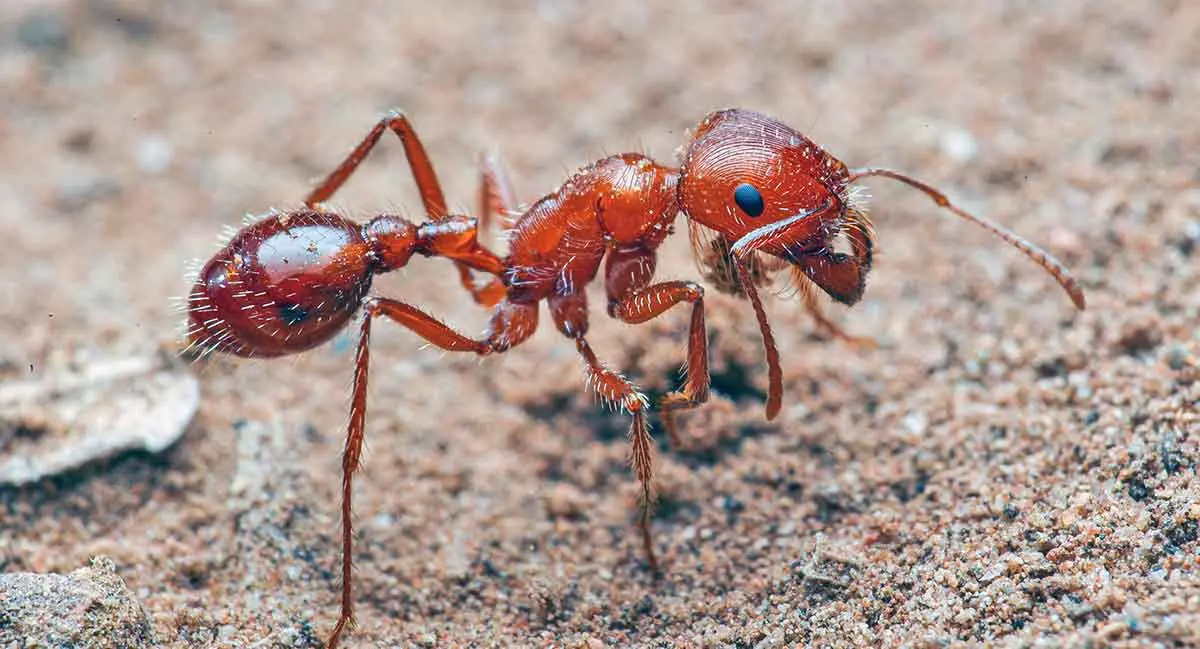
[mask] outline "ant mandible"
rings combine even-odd
[[[442,349],[487,355],[504,352],[528,339],[537,328],[539,303],[545,299],[557,329],[576,343],[592,391],[631,414],[631,462],[641,488],[640,534],[651,572],[659,573],[650,533],[650,510],[653,499],[653,443],[645,417],[649,402],[637,386],[599,361],[587,340],[588,312],[585,287],[598,276],[603,261],[608,316],[633,324],[646,322],[685,302],[692,306],[683,384],[660,403],[671,444],[679,445],[671,414],[706,402],[710,385],[703,287],[687,281],[653,282],[657,252],[680,212],[686,217],[698,263],[719,289],[746,296],[754,310],[766,352],[768,371],[767,419],[780,412],[783,382],[778,353],[757,288],[774,272],[786,269],[818,324],[841,338],[860,343],[821,315],[812,287],[849,306],[861,299],[872,261],[875,233],[851,183],[873,176],[891,178],[921,191],[945,209],[988,230],[1027,255],[1056,279],[1079,309],[1085,308],[1082,289],[1058,260],[1002,226],[959,208],[933,187],[898,172],[880,168],[851,169],[798,132],[768,116],[735,108],[707,115],[682,151],[678,169],[632,153],[606,157],[575,173],[561,187],[532,204],[511,222],[509,255],[502,260],[477,243],[477,223],[469,217],[447,216],[445,201],[428,157],[407,120],[399,113],[383,118],[335,171],[308,196],[303,209],[277,213],[240,231],[203,269],[191,295],[189,342],[202,348],[248,356],[276,356],[310,349],[334,336],[361,306],[364,313],[357,349],[350,418],[343,459],[341,613],[328,644],[334,648],[351,617],[351,483],[359,464],[364,430],[370,325],[375,316],[387,316]],[[361,227],[319,205],[341,186],[388,128],[401,138],[430,221],[417,225],[386,214]],[[486,337],[472,340],[411,305],[366,295],[373,274],[401,268],[413,254],[447,257],[457,264],[461,281],[478,303],[493,308]],[[514,192],[496,163],[484,160],[481,217],[518,213]],[[497,276],[488,285],[475,284],[472,269]],[[844,240],[849,252],[834,249]]]

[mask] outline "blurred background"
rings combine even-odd
[[[718,395],[686,421],[689,449],[660,459],[664,503],[655,530],[670,578],[657,586],[647,576],[632,534],[634,482],[624,465],[626,418],[605,412],[585,393],[573,348],[550,326],[508,356],[484,361],[427,350],[406,330],[375,327],[366,473],[359,483],[359,617],[350,646],[585,645],[845,646],[931,642],[1197,638],[1196,569],[1174,561],[1197,554],[1195,477],[1200,231],[1200,6],[1187,2],[765,2],[503,1],[442,4],[341,1],[183,3],[9,0],[0,7],[0,379],[34,381],[45,368],[154,353],[175,340],[186,263],[209,256],[222,229],[269,208],[295,206],[389,108],[405,109],[425,142],[455,210],[474,212],[480,152],[500,151],[526,203],[557,187],[569,172],[605,154],[638,149],[666,162],[708,111],[734,105],[772,114],[810,136],[848,164],[894,166],[927,181],[1059,255],[1088,290],[1089,310],[1079,316],[1049,278],[1022,256],[900,186],[869,182],[881,253],[861,306],[830,311],[848,331],[877,338],[880,350],[855,350],[821,337],[796,301],[770,301],[787,375],[784,414],[771,424],[762,419],[763,372],[753,316],[741,301],[715,294],[708,305]],[[164,644],[305,646],[336,620],[339,457],[353,358],[352,341],[344,339],[300,357],[254,362],[218,360],[197,369],[202,394],[195,422],[166,454],[127,453],[58,477],[0,491],[0,565],[6,571],[68,572],[104,553],[139,596]],[[593,344],[600,356],[655,392],[667,391],[683,358],[684,312],[638,327],[616,326],[595,309]],[[389,136],[332,204],[366,220],[383,210],[423,216],[399,145]],[[376,282],[376,293],[409,300],[471,332],[487,323],[445,262],[421,260]],[[659,263],[661,278],[698,278],[680,222]]]

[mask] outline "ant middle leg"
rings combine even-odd
[[[639,500],[639,525],[644,550],[652,574],[659,575],[660,571],[651,536],[651,518],[655,496],[653,477],[653,440],[644,416],[649,403],[644,394],[629,380],[600,362],[583,335],[577,335],[575,339],[577,349],[584,361],[588,385],[604,402],[616,405],[633,416],[629,435],[631,447],[630,463],[642,489]]]
[[[653,439],[646,421],[645,413],[649,405],[646,396],[632,382],[599,361],[585,337],[588,327],[586,293],[579,292],[566,295],[555,295],[548,299],[552,316],[558,329],[565,335],[574,339],[578,351],[584,361],[588,387],[598,395],[602,401],[629,413],[633,418],[629,435],[631,446],[630,463],[641,487],[639,525],[644,549],[651,572],[657,577],[660,573],[650,531],[651,517],[655,494],[653,480]]]

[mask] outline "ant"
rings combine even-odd
[[[892,178],[927,195],[941,208],[985,228],[1025,254],[1057,280],[1079,310],[1086,305],[1081,287],[1057,259],[1000,225],[957,207],[935,188],[899,172],[881,168],[849,168],[805,136],[769,116],[731,108],[705,116],[680,153],[681,165],[673,168],[634,152],[606,157],[576,172],[558,188],[521,211],[508,181],[495,159],[482,159],[480,220],[449,214],[433,167],[409,121],[400,113],[385,115],[341,164],[305,200],[303,208],[275,213],[244,228],[204,266],[190,295],[189,346],[250,357],[272,357],[304,351],[325,342],[362,311],[343,464],[341,612],[328,644],[335,648],[353,613],[351,590],[351,484],[360,461],[364,430],[370,330],[375,317],[386,316],[442,349],[487,355],[505,352],[527,340],[537,328],[540,302],[545,301],[556,328],[575,343],[592,392],[631,415],[631,464],[640,485],[640,532],[651,573],[660,574],[649,529],[653,490],[653,441],[645,417],[650,401],[636,385],[601,362],[588,342],[587,286],[603,271],[608,316],[630,324],[644,323],[683,303],[691,310],[683,383],[659,403],[671,445],[680,445],[672,414],[705,403],[710,387],[703,287],[688,281],[653,282],[657,249],[671,233],[677,213],[685,215],[698,264],[718,289],[746,297],[754,311],[765,349],[769,383],[765,417],[773,420],[782,405],[782,375],[778,352],[758,290],[776,272],[786,270],[818,325],[851,343],[870,343],[843,332],[819,311],[815,288],[848,306],[860,301],[872,263],[875,233],[852,184],[868,177]],[[388,129],[402,142],[429,220],[416,224],[386,213],[361,226],[321,206],[347,179]],[[479,304],[492,308],[487,335],[472,340],[410,304],[368,295],[372,275],[401,268],[415,255],[446,257],[456,263],[462,284]],[[478,232],[497,212],[510,220],[508,257],[501,259],[478,243]],[[475,283],[474,270],[494,276],[486,285]]]

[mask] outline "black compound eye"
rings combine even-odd
[[[289,326],[296,326],[304,322],[309,316],[309,312],[303,307],[299,305],[290,303],[284,303],[279,306],[279,314],[284,323]]]
[[[734,199],[739,208],[750,217],[757,217],[761,215],[765,208],[763,197],[757,188],[748,183],[742,183],[735,187],[734,192]]]

